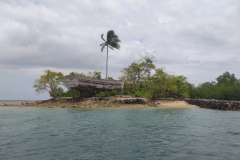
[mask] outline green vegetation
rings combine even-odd
[[[104,36],[102,33],[101,37],[104,42],[105,43],[100,44],[101,48],[101,51],[103,51],[105,47],[107,47],[107,51],[106,66],[106,79],[108,79],[108,48],[111,48],[113,51],[115,47],[115,49],[120,49],[120,47],[119,43],[121,42],[119,38],[118,40],[118,36],[113,32],[115,31],[111,30],[107,32],[107,37],[106,41],[103,37]]]
[[[137,97],[147,97],[153,99],[160,98],[158,97],[166,98],[170,97],[181,98],[185,98],[189,97],[189,87],[185,77],[181,76],[176,76],[167,74],[162,68],[155,69],[155,65],[153,64],[155,57],[149,54],[150,53],[145,53],[144,57],[143,55],[139,60],[133,62],[126,68],[124,68],[121,72],[124,74],[119,78],[124,81],[124,88],[123,93],[126,94],[133,95]],[[156,72],[152,75],[151,73],[152,71]]]
[[[119,92],[115,90],[110,91],[106,90],[108,91],[101,92],[96,96],[101,97],[115,97],[119,95]]]
[[[48,70],[44,70],[45,74],[40,77],[40,78],[35,80],[33,87],[34,88],[36,93],[47,92],[51,95],[49,96],[55,98],[61,96],[63,93],[63,89],[59,86],[63,84],[64,78],[63,74],[60,72],[55,72]]]
[[[240,80],[236,78],[234,74],[230,74],[229,72],[226,72],[216,78],[216,81],[202,83],[196,87],[192,84],[188,83],[187,78],[181,75],[177,76],[168,74],[164,69],[160,68],[156,68],[154,64],[155,57],[149,54],[150,53],[145,53],[145,55],[140,57],[139,59],[133,62],[127,67],[121,70],[122,76],[118,78],[124,81],[123,95],[133,95],[136,97],[144,97],[153,99],[160,98],[181,98],[204,99],[234,100],[240,100]],[[40,76],[40,78],[35,80],[33,87],[37,93],[48,92],[50,96],[54,98],[60,97],[80,97],[80,92],[76,90],[69,88],[64,92],[64,83],[63,85],[64,77],[61,72],[55,72],[48,70],[46,70],[44,75]],[[75,75],[94,78],[101,78],[101,72],[95,71],[86,74],[84,73],[71,72],[70,75]],[[120,95],[117,91],[110,91],[101,92],[96,96],[103,97],[108,97]],[[108,77],[108,79],[113,79],[112,77]]]
[[[240,100],[240,80],[237,79],[234,74],[230,74],[229,72],[226,72],[216,78],[216,82],[214,81],[210,82],[206,82],[199,85],[200,86],[194,87],[193,85],[189,84],[190,90],[189,89],[190,98],[196,99],[198,98],[205,99],[209,99],[228,100]]]
[[[216,81],[208,82],[203,83],[196,87],[192,84],[187,82],[187,78],[181,75],[180,76],[172,75],[168,74],[163,68],[156,68],[154,63],[155,57],[148,53],[144,53],[146,54],[142,56],[137,60],[133,62],[127,67],[121,70],[122,75],[118,78],[124,81],[124,85],[123,92],[124,95],[133,95],[136,97],[144,97],[153,99],[162,98],[176,98],[209,99],[232,100],[240,100],[240,80],[237,79],[234,74],[230,74],[228,71],[216,78]],[[47,92],[49,93],[51,97],[56,98],[60,96],[67,97],[80,97],[81,93],[79,91],[69,88],[65,92],[63,89],[64,83],[63,85],[64,77],[61,72],[55,72],[48,70],[46,70],[44,75],[40,76],[40,78],[35,81],[33,87],[36,93]],[[102,52],[106,46],[107,47],[106,70],[106,79],[113,80],[113,78],[108,76],[108,48],[112,49],[120,49],[120,40],[113,30],[109,30],[105,41],[103,33],[101,37],[104,42],[100,44]],[[71,72],[70,75],[88,77],[101,79],[101,72],[95,71],[93,72],[83,73]],[[111,91],[100,92],[97,96],[102,97],[117,96],[119,93],[115,90]]]
[[[132,62],[129,66],[125,68],[121,71],[123,75],[119,78],[124,81],[124,93],[129,94],[133,94],[139,90],[144,79],[145,78],[148,76],[150,76],[152,70],[155,69],[155,65],[153,63],[155,57],[147,53],[144,53],[146,54],[139,59],[139,60]]]
[[[154,74],[152,76],[148,76],[146,79],[145,83],[143,86],[145,85],[145,88],[148,88],[147,93],[148,97],[153,99],[161,97],[166,98],[172,97],[175,98],[188,98],[189,96],[189,91],[187,83],[186,78],[182,76],[176,76],[167,74],[163,69],[156,69]]]
[[[122,76],[119,78],[124,81],[124,85],[123,94],[128,95],[133,95],[137,97],[145,97],[154,99],[160,97],[168,98],[166,97],[184,98],[189,97],[189,85],[187,82],[185,77],[181,76],[176,76],[167,74],[163,69],[156,69],[154,63],[155,57],[149,53],[145,53],[145,55],[140,57],[140,59],[131,63],[128,67],[122,69]],[[76,90],[69,88],[64,92],[63,88],[64,75],[60,72],[55,72],[48,70],[45,71],[46,74],[41,76],[40,79],[36,80],[33,87],[34,87],[37,93],[42,92],[48,91],[51,97],[55,98],[60,96],[67,97],[80,97],[80,92]],[[83,73],[71,72],[70,75],[74,75],[86,77],[97,78],[101,78],[101,72],[95,71],[94,72],[90,72],[86,74]],[[120,94],[115,90],[109,91],[101,92],[97,95],[100,97],[116,96]],[[108,79],[113,79],[112,77],[108,77]],[[154,75],[150,72],[155,72]]]
[[[64,91],[63,86],[64,88],[64,77],[63,73],[59,72],[55,72],[50,70],[45,70],[44,72],[45,74],[40,76],[40,78],[35,80],[34,83],[33,88],[34,88],[36,93],[39,94],[39,93],[48,92],[50,96],[50,97],[54,98],[61,97],[79,97],[80,95],[79,91],[69,88],[67,88],[67,91]],[[101,72],[95,71],[91,72],[86,73],[88,74],[73,72],[72,72],[68,75],[76,75],[86,77],[97,78],[101,78]]]

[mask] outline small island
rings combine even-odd
[[[137,62],[135,61],[121,71],[122,75],[119,80],[115,80],[109,76],[108,79],[101,79],[101,72],[96,71],[85,74],[84,73],[72,72],[69,75],[65,76],[60,72],[56,72],[48,70],[40,78],[35,80],[33,87],[35,88],[36,93],[48,92],[51,98],[48,100],[29,102],[25,102],[18,104],[0,103],[0,106],[38,107],[57,108],[147,108],[151,107],[158,108],[203,108],[223,110],[240,110],[240,96],[238,92],[240,89],[239,81],[234,74],[226,72],[215,79],[218,81],[206,82],[196,87],[187,81],[187,78],[181,75],[179,76],[168,74],[165,70],[160,68],[156,69],[153,63],[154,57],[146,53],[145,56],[141,57]],[[63,90],[62,86],[66,86],[67,90]],[[150,72],[154,70],[153,74]]]
[[[30,106],[56,108],[117,108],[121,107],[140,108],[150,107],[167,108],[197,108],[197,107],[222,110],[240,110],[240,79],[237,79],[234,74],[226,72],[216,78],[216,81],[202,83],[196,86],[188,82],[186,77],[182,75],[174,75],[168,74],[164,68],[157,68],[154,63],[156,57],[147,52],[138,59],[134,61],[126,67],[121,70],[121,76],[116,80],[108,76],[108,57],[109,49],[120,49],[120,40],[113,30],[107,31],[107,36],[105,40],[103,33],[101,37],[104,43],[100,44],[102,52],[107,47],[106,70],[106,78],[103,79],[100,71],[87,72],[89,73],[70,72],[69,75],[64,76],[62,72],[56,72],[49,70],[44,70],[45,74],[36,79],[33,86],[37,94],[47,91],[52,99],[32,102],[24,102],[20,104],[0,104],[0,106]]]

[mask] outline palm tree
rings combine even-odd
[[[118,38],[118,36],[113,32],[115,31],[111,30],[107,32],[107,40],[106,40],[103,38],[104,34],[101,35],[101,37],[104,42],[105,43],[100,44],[101,48],[102,46],[101,51],[103,51],[106,45],[107,48],[107,52],[106,65],[106,79],[108,79],[108,47],[112,49],[113,50],[115,49],[113,48],[120,49],[119,41],[120,42],[121,42]]]

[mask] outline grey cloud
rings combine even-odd
[[[41,1],[0,1],[0,62],[1,72],[18,69],[35,68],[53,68],[73,70],[98,70],[105,73],[105,66],[106,50],[101,53],[99,44],[103,42],[100,37],[102,33],[106,36],[108,30],[113,29],[122,41],[120,50],[109,51],[109,72],[115,77],[121,76],[120,70],[127,66],[147,50],[157,58],[156,64],[158,68],[165,67],[168,72],[175,74],[182,74],[186,76],[190,82],[197,84],[207,80],[216,78],[216,75],[227,70],[234,72],[238,75],[238,69],[240,34],[239,30],[240,20],[240,2],[236,0],[202,1],[192,0],[173,1],[165,0],[159,1],[155,0],[131,1],[125,0],[116,2],[103,0],[96,2],[91,0],[85,1],[49,1],[45,0]]]

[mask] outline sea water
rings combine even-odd
[[[0,160],[59,160],[92,159],[124,159],[128,160],[143,159],[155,160],[159,159],[206,160],[237,160],[240,156],[240,112],[212,110],[206,109],[158,109],[154,108],[134,109],[61,109],[18,107],[0,107]]]

